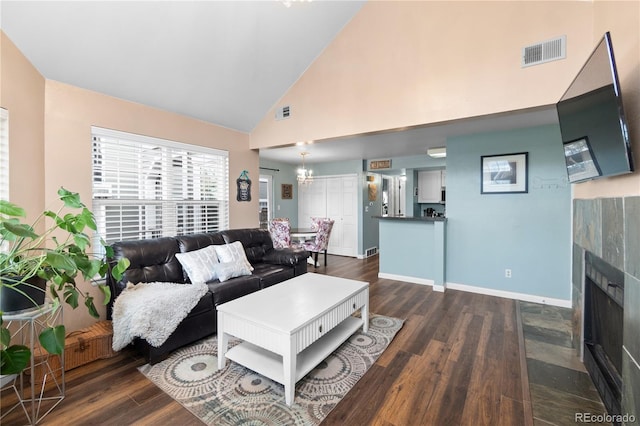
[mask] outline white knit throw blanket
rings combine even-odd
[[[144,338],[150,345],[157,347],[162,345],[203,296],[208,289],[205,283],[187,284],[182,284],[161,282],[134,284],[128,283],[126,289],[115,299],[112,316],[113,328],[113,338],[112,347],[114,351],[118,351],[127,346],[136,337]]]

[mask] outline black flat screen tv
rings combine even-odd
[[[569,181],[573,183],[609,176],[632,172],[634,168],[626,120],[624,114],[620,89],[610,34],[608,31],[597,46],[556,106],[562,138]]]

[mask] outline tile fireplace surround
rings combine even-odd
[[[573,206],[573,246],[572,279],[573,333],[574,331],[573,347],[581,354],[580,344],[582,333],[583,291],[585,251],[590,252],[612,266],[624,272],[624,302],[622,366],[622,414],[629,414],[638,419],[640,414],[640,380],[640,196],[619,198],[575,199]]]

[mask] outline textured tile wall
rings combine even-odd
[[[624,220],[625,232],[625,266],[623,270],[627,273],[639,279],[640,279],[640,197],[626,197],[624,200],[625,222]]]
[[[601,199],[595,199],[593,200],[574,200],[574,217],[573,226],[574,242],[586,250],[591,252],[599,257],[602,257],[602,224]]]
[[[623,391],[622,412],[634,415],[637,422],[640,414],[640,370],[638,366],[640,362],[640,197],[627,197],[586,200],[574,200],[573,226],[574,236],[572,276],[574,316],[573,321],[575,348],[578,350],[581,332],[581,321],[583,297],[582,291],[583,249],[591,252],[617,268],[625,272],[625,301],[623,350]]]
[[[624,270],[624,221],[623,198],[610,198],[608,199],[602,199],[601,203],[602,215],[602,259],[618,269]]]
[[[572,337],[572,347],[576,350],[578,355],[581,356],[583,348],[580,344],[582,337],[582,323],[583,301],[583,291],[582,280],[584,268],[584,250],[579,245],[574,243],[572,252],[573,256],[572,267],[572,304],[573,308],[572,323],[572,328],[573,332]]]

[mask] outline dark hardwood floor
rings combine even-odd
[[[370,305],[372,313],[402,318],[406,322],[385,353],[327,417],[322,425],[533,425],[533,418],[528,385],[522,330],[519,320],[517,301],[450,290],[445,293],[432,292],[431,287],[378,278],[378,256],[366,260],[329,256],[327,267],[321,266],[314,272],[362,280],[370,282]],[[51,425],[129,425],[201,424],[198,419],[144,377],[136,368],[145,362],[129,349],[112,358],[96,361],[66,373],[66,398],[40,424]],[[1,422],[7,424],[24,424],[24,414],[16,410]],[[2,393],[2,409],[10,403],[11,395]]]

